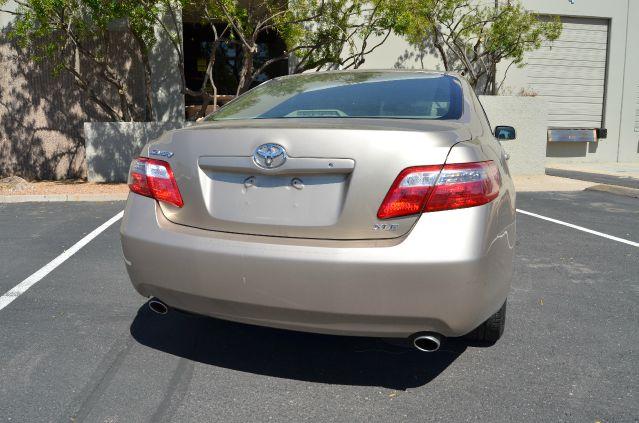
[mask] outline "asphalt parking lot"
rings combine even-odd
[[[519,213],[516,262],[505,336],[494,347],[484,347],[457,341],[447,342],[437,354],[418,353],[375,339],[314,335],[262,328],[176,313],[159,316],[149,311],[144,300],[131,287],[122,262],[117,223],[105,230],[52,271],[39,274],[40,279],[0,310],[0,421],[33,422],[299,421],[389,422],[393,421],[582,422],[639,422],[639,247]],[[120,203],[40,203],[0,204],[0,294],[8,292],[124,208]],[[639,200],[599,192],[519,193],[518,208],[627,240],[639,242]]]

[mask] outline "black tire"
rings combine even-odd
[[[501,337],[504,331],[506,319],[506,303],[505,301],[501,308],[478,327],[466,336],[469,340],[477,341],[482,343],[493,344],[497,342]]]

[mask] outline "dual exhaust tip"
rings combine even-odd
[[[434,333],[418,333],[411,337],[413,346],[418,350],[424,352],[435,352],[440,348],[442,340],[441,335]],[[148,303],[149,308],[154,312],[160,315],[164,315],[168,313],[169,307],[163,302],[153,297]]]
[[[149,308],[154,312],[158,314],[163,315],[167,314],[169,309],[167,305],[161,301],[157,299],[153,298],[155,299],[151,299],[148,303]]]
[[[420,351],[425,352],[436,352],[440,348],[442,341],[442,336],[438,334],[434,333],[419,333],[412,336],[412,343],[415,348]]]

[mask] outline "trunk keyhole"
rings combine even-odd
[[[299,190],[303,189],[304,187],[304,185],[301,179],[297,178],[293,178],[291,181],[291,185],[295,188]]]
[[[249,188],[255,185],[255,178],[254,176],[250,176],[244,180],[244,186],[247,188]]]

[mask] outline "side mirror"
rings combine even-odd
[[[496,126],[494,131],[494,135],[497,139],[502,140],[512,140],[516,139],[516,129],[511,126]]]

